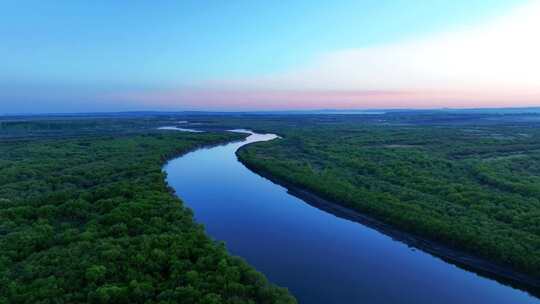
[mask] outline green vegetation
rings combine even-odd
[[[280,134],[282,139],[250,145],[240,150],[239,157],[252,168],[407,231],[463,250],[539,278],[540,272],[540,115],[465,114],[417,112],[380,115],[139,115],[135,117],[46,117],[38,118],[18,117],[0,120],[0,303],[295,303],[287,291],[274,286],[241,259],[228,255],[224,245],[211,240],[200,225],[194,223],[191,211],[172,195],[166,185],[161,167],[165,160],[194,148],[242,138],[239,134],[215,132],[193,134],[157,131],[156,127],[187,120],[204,129],[247,128]]]
[[[212,240],[206,235],[202,226],[195,223],[190,210],[171,194],[165,183],[161,167],[166,159],[200,146],[240,139],[243,135],[228,133],[208,133],[194,134],[175,132],[144,131],[144,126],[157,124],[132,120],[118,127],[114,121],[86,120],[75,122],[13,122],[1,124],[0,163],[0,303],[296,303],[286,290],[273,286],[260,274],[239,258],[230,256],[223,245]]]
[[[468,119],[455,124],[442,123],[426,125],[420,118],[415,125],[410,117],[400,122],[395,115],[363,118],[337,117],[312,118],[304,117],[286,120],[280,125],[269,119],[252,123],[257,129],[280,133],[284,139],[250,145],[240,150],[238,155],[248,166],[282,181],[308,190],[322,197],[369,215],[401,229],[463,250],[536,277],[540,277],[540,130],[537,123],[498,123],[477,121],[473,125]]]

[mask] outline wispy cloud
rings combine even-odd
[[[490,22],[476,27],[417,40],[366,48],[342,50],[327,54],[303,69],[297,69],[255,80],[257,83],[278,88],[288,87],[312,89],[338,89],[389,90],[432,89],[491,89],[495,86],[502,86],[510,88],[539,89],[540,81],[540,42],[538,38],[540,26],[540,1],[534,1]]]
[[[323,55],[303,67],[286,70],[273,74],[247,78],[207,81],[196,89],[190,88],[114,94],[107,97],[122,100],[131,100],[167,107],[228,109],[283,108],[333,108],[472,107],[521,106],[540,106],[540,40],[538,36],[540,28],[540,1],[533,1],[489,22],[473,27],[414,40],[363,48],[339,50]]]

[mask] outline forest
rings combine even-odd
[[[274,179],[309,191],[325,199],[367,215],[398,229],[466,252],[536,278],[540,278],[540,115],[493,114],[416,111],[369,115],[199,114],[195,113],[59,117],[11,117],[0,122],[0,303],[297,303],[287,290],[276,286],[240,258],[228,254],[225,244],[211,239],[194,219],[192,212],[168,188],[161,168],[167,160],[196,148],[243,139],[245,135],[222,131],[234,127],[279,134],[279,139],[247,145],[237,152],[239,159],[250,168]],[[203,133],[167,132],[157,130],[158,126],[183,125],[187,120],[192,128],[208,131]]]
[[[253,144],[241,149],[237,154],[248,167],[282,182],[314,193],[328,200],[370,216],[399,229],[466,252],[540,279],[540,132],[537,116],[489,115],[420,114],[402,115],[397,113],[393,115],[373,115],[357,118],[352,116],[300,117],[284,119],[279,124],[274,117],[247,123],[262,131],[277,132],[283,137],[279,140]],[[243,123],[237,119],[233,123]]]
[[[90,118],[62,118],[29,120],[18,119],[0,121],[0,303],[297,303],[287,290],[273,285],[262,275],[240,258],[229,255],[224,244],[213,240],[206,234],[203,226],[194,222],[193,214],[167,187],[161,167],[167,159],[199,147],[241,139],[244,135],[227,132],[193,134],[180,132],[161,132],[154,129],[161,119]]]

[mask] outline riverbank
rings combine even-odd
[[[516,271],[510,268],[470,254],[456,248],[452,248],[425,238],[402,231],[392,226],[374,218],[325,199],[303,188],[289,182],[279,179],[265,171],[258,168],[244,161],[238,156],[241,149],[245,149],[248,145],[239,149],[236,153],[238,160],[245,166],[252,171],[278,185],[285,187],[290,194],[299,198],[310,205],[341,218],[356,222],[374,229],[386,235],[390,236],[394,240],[402,242],[411,247],[421,250],[462,268],[476,273],[480,275],[497,281],[503,284],[526,291],[536,297],[540,297],[540,280],[533,277]]]

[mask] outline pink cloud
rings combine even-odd
[[[449,33],[443,33],[420,39],[370,47],[335,51],[320,57],[304,67],[295,67],[275,74],[235,79],[213,80],[201,84],[198,89],[189,88],[113,94],[115,99],[133,101],[150,106],[175,109],[261,109],[380,108],[501,107],[540,106],[540,39],[536,38],[540,23],[540,1],[533,1],[521,7],[517,8],[506,15],[475,27]]]
[[[344,90],[241,90],[219,89],[186,89],[182,90],[157,91],[129,93],[120,93],[109,95],[106,99],[112,99],[133,102],[144,105],[175,109],[228,109],[232,110],[269,109],[309,109],[332,108],[340,109],[399,108],[429,108],[452,107],[458,108],[473,107],[498,107],[535,106],[540,104],[540,94],[533,94],[506,92],[454,91],[390,91],[368,90],[364,91]]]

